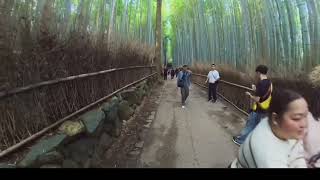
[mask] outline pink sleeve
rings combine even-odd
[[[304,145],[305,157],[307,161],[308,162],[311,157],[320,152],[320,122],[315,120],[311,113],[308,116],[308,124],[309,122],[308,131],[304,139]]]

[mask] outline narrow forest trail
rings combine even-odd
[[[206,101],[206,92],[195,85],[191,86],[190,95],[188,100],[186,109],[182,109],[180,103],[180,95],[175,80],[170,80],[165,83],[160,99],[160,104],[156,116],[144,141],[144,148],[141,156],[140,163],[140,167],[157,168],[224,168],[228,166],[236,156],[238,148],[231,140],[232,135],[237,133],[243,123],[243,119],[239,114],[226,104],[220,100],[214,104]]]

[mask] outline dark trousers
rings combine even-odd
[[[189,87],[187,86],[185,86],[181,88],[181,92],[182,104],[183,106],[187,104],[185,103],[187,99],[189,96]]]
[[[168,75],[165,71],[164,76],[164,80],[167,80]]]
[[[213,99],[215,102],[217,99],[217,87],[218,83],[209,83],[209,91],[208,95],[209,95],[208,99],[209,101]]]

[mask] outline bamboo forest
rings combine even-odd
[[[260,63],[269,64],[277,75],[286,75],[281,72],[298,73],[309,71],[320,61],[319,54],[320,31],[319,14],[319,1],[313,0],[189,0],[187,4],[184,0],[164,0],[163,5],[162,34],[162,62],[173,61],[176,65],[215,62],[229,65],[244,71]],[[155,35],[157,2],[153,0],[31,0],[14,0],[10,1],[2,0],[1,5],[1,41],[10,43],[1,44],[1,55],[9,56],[7,49],[16,54],[40,46],[49,46],[53,40],[60,43],[72,40],[75,35],[83,36],[96,46],[106,43],[113,44],[111,48],[116,47],[115,43],[136,41],[142,44],[146,44],[152,48],[155,44]]]
[[[106,167],[227,167],[238,154],[238,146],[232,146],[232,141],[238,145],[237,136],[243,126],[249,126],[246,119],[259,110],[273,115],[277,113],[268,109],[275,101],[272,95],[280,92],[296,93],[307,102],[309,111],[314,115],[314,119],[320,119],[320,0],[0,0],[0,167],[73,167],[77,168]],[[270,86],[265,93],[257,87],[265,79],[270,79]],[[261,104],[268,100],[269,105],[264,109]],[[209,150],[216,154],[215,158],[210,156]],[[217,141],[210,141],[213,136]],[[310,166],[317,166],[314,161]]]

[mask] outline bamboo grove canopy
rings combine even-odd
[[[170,20],[171,24],[172,46],[173,58],[176,65],[199,63],[207,64],[212,62],[230,65],[240,70],[244,71],[254,68],[257,64],[262,63],[269,65],[275,74],[281,76],[306,72],[320,62],[320,0],[188,0],[188,4],[183,0],[169,1],[171,10]]]
[[[71,33],[90,35],[92,40],[94,40],[98,43],[105,40],[120,38],[127,41],[132,40],[138,40],[143,43],[155,44],[155,27],[156,3],[152,0],[0,0],[0,14],[1,32],[5,32],[10,36],[15,36],[12,46],[23,48],[28,45],[22,42],[32,42],[27,39],[36,40],[41,32],[55,35],[62,40],[67,40]],[[9,32],[15,30],[17,32]]]
[[[269,65],[274,73],[281,75],[299,74],[308,71],[320,62],[320,0],[314,0],[0,0],[0,38],[4,43],[0,43],[0,53],[5,52],[7,48],[17,51],[28,51],[30,43],[37,41],[40,36],[46,34],[57,36],[59,40],[66,41],[71,38],[73,34],[89,36],[91,40],[98,45],[104,42],[112,44],[122,41],[137,41],[154,46],[155,42],[157,1],[162,1],[162,42],[162,57],[168,60],[172,59],[176,65],[199,63],[206,64],[213,62],[232,66],[243,72],[261,63]]]

